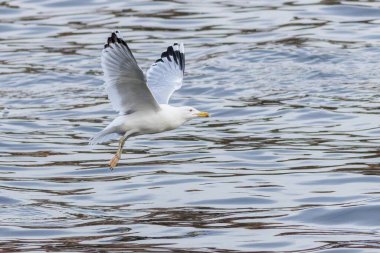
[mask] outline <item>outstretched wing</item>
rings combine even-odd
[[[159,106],[147,86],[143,72],[139,67],[131,51],[125,41],[121,37],[120,33],[117,31],[112,33],[104,47],[101,57],[101,63],[106,84],[106,89],[113,108],[121,114],[126,114],[137,111],[146,110],[159,110]]]
[[[173,46],[169,46],[166,51],[161,54],[161,58],[157,60],[149,69],[147,72],[147,83],[149,88],[153,94],[156,100],[160,104],[168,104],[170,98],[174,91],[180,89],[182,85],[185,67],[184,45],[175,43]]]

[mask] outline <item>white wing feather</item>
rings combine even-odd
[[[137,111],[146,110],[159,110],[159,106],[147,86],[143,72],[139,67],[131,51],[128,46],[116,30],[108,39],[101,54],[101,63],[104,75],[108,96],[114,109],[121,114],[126,114]]]
[[[161,58],[157,60],[149,69],[147,72],[147,84],[152,93],[156,100],[160,104],[168,104],[170,98],[174,91],[180,89],[182,85],[185,67],[185,63],[184,46],[182,43],[179,46],[176,42],[173,46],[168,47],[166,51],[161,54]]]

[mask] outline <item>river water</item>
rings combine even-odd
[[[375,1],[341,1],[335,0],[313,1],[116,1],[94,0],[75,1],[5,0],[0,3],[0,244],[0,252],[330,252],[380,252],[380,3]],[[117,141],[91,148],[87,144],[90,137],[108,124],[115,116],[104,91],[99,56],[106,38],[116,28],[123,33],[144,72],[170,43],[181,40],[186,46],[186,74],[183,88],[173,95],[173,105],[190,105],[212,114],[211,118],[193,120],[177,130],[128,140],[121,162],[114,171],[108,170],[107,163],[117,149]]]

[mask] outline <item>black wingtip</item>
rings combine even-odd
[[[115,32],[113,32],[110,38],[111,38],[112,43],[116,43],[117,40],[118,42],[118,38]]]
[[[161,55],[161,60],[163,58],[167,58],[167,60],[171,62],[172,61],[170,57],[170,53],[167,51],[163,52]]]
[[[122,44],[123,45],[127,47],[128,47],[126,42],[121,38],[120,37],[120,33],[117,29],[116,31],[112,32],[110,36],[107,39],[107,41],[105,45],[104,44],[104,48],[112,47],[111,46],[111,44],[116,43]]]
[[[174,43],[173,46],[169,46],[166,51],[165,51],[161,54],[161,58],[156,60],[155,63],[162,62],[166,59],[171,63],[173,58],[175,62],[184,73],[185,69],[185,58],[184,54],[181,50],[180,44],[178,43]]]
[[[177,65],[178,63],[178,59],[176,51],[173,49],[173,46],[169,46],[167,49],[168,54],[173,57],[174,60]]]

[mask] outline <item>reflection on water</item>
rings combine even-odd
[[[279,252],[377,252],[380,248],[380,201],[379,197],[380,141],[379,115],[380,111],[379,65],[380,53],[380,3],[371,1],[254,1],[249,2],[213,1],[190,3],[179,1],[61,1],[3,1],[0,5],[1,56],[0,63],[0,223],[0,247],[3,251],[48,252],[127,252],[155,252],[159,251],[186,252]],[[98,146],[92,151],[87,144],[89,137],[109,123],[115,115],[103,91],[99,56],[105,37],[115,28],[123,31],[141,66],[146,69],[166,46],[175,41],[184,41],[187,53],[187,70],[184,87],[174,95],[173,103],[177,105],[187,104],[212,113],[212,118],[195,121],[175,131],[128,140],[121,165],[111,173],[106,166],[116,147],[116,143]]]

